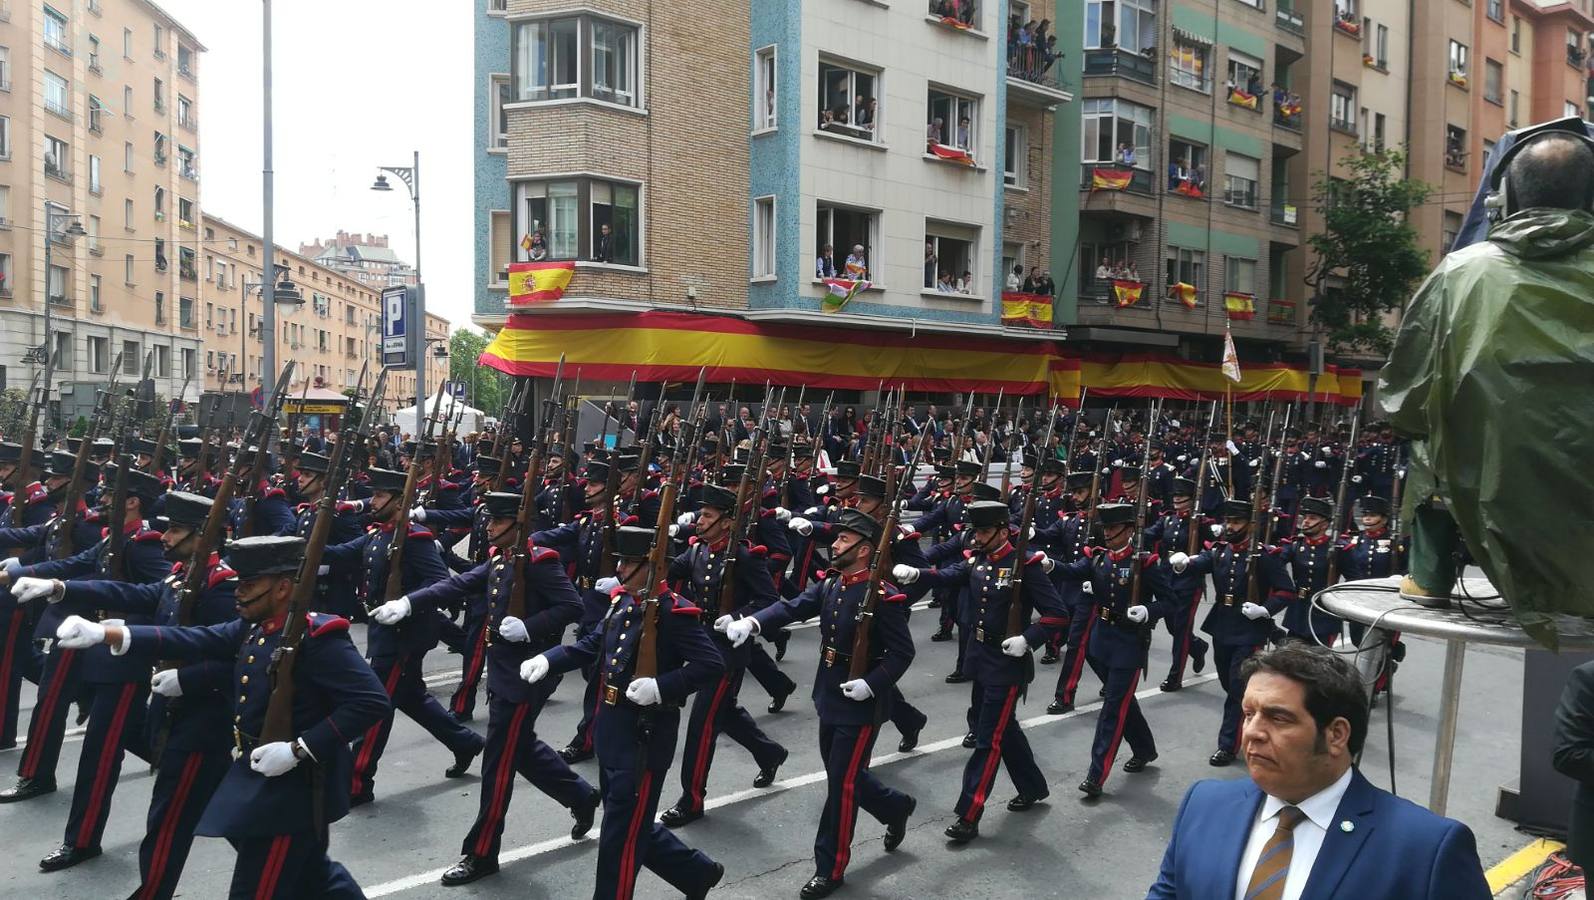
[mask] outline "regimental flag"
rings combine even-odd
[[[854,280],[831,278],[823,281],[827,289],[827,293],[822,302],[824,311],[831,313],[838,312],[844,307],[860,292],[867,289],[872,285],[866,280]]]
[[[1254,295],[1248,293],[1234,292],[1229,292],[1224,295],[1225,307],[1229,320],[1252,320],[1255,315]]]
[[[1194,309],[1198,301],[1198,289],[1193,285],[1181,282],[1170,287],[1170,295],[1176,297],[1188,308]]]
[[[1236,383],[1240,382],[1242,378],[1236,349],[1230,332],[1226,323],[1225,330],[1224,349],[1221,370],[1224,376]]]
[[[1254,110],[1258,108],[1258,97],[1238,88],[1231,88],[1229,92],[1228,102],[1235,105]]]
[[[1051,296],[1022,292],[1003,292],[1002,297],[1002,324],[1007,325],[1026,325],[1036,328],[1050,328],[1053,320],[1053,304]]]
[[[1091,191],[1102,190],[1123,191],[1132,183],[1133,173],[1131,169],[1092,168]]]
[[[1200,186],[1192,179],[1181,179],[1174,188],[1174,192],[1196,199],[1204,198],[1204,194]]]
[[[556,262],[532,262],[512,263],[509,268],[509,302],[511,306],[526,304],[556,301],[560,299],[575,273],[575,263],[571,261]]]
[[[950,16],[942,16],[940,20],[943,25],[961,30],[968,30],[972,27],[970,25]]]
[[[1113,280],[1113,287],[1116,307],[1121,308],[1132,306],[1140,300],[1145,286],[1144,283],[1124,280]]]
[[[939,158],[971,167],[975,166],[975,161],[971,155],[963,149],[936,143],[930,143],[927,148],[930,154]]]

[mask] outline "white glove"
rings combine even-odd
[[[813,524],[809,519],[801,517],[792,517],[788,523],[788,528],[802,536],[808,536],[812,534],[813,530]]]
[[[58,627],[56,631],[57,643],[61,648],[75,650],[83,649],[103,643],[106,637],[106,632],[104,626],[75,615],[70,615]]]
[[[1149,610],[1145,605],[1137,604],[1130,607],[1126,610],[1126,617],[1132,622],[1138,624],[1146,622],[1149,617]]]
[[[1081,583],[1081,593],[1088,595],[1093,595],[1094,591],[1092,582],[1087,580]]]
[[[1176,457],[1176,461],[1182,463],[1186,463],[1189,457],[1185,454],[1181,454]]]
[[[1268,618],[1270,614],[1266,607],[1261,605],[1250,602],[1245,602],[1241,608],[1242,614],[1248,618],[1254,620],[1259,620],[1264,618]]]
[[[410,515],[411,521],[422,523],[426,521],[427,510],[422,506],[417,506],[411,510]]]
[[[1232,439],[1225,442],[1225,447],[1230,454],[1236,455],[1240,452]]]
[[[1255,468],[1259,467],[1261,462],[1261,458],[1251,459],[1248,463],[1249,467]]]
[[[1223,526],[1218,524],[1214,524],[1209,527],[1210,531],[1214,538],[1221,537],[1223,533]]]
[[[258,746],[251,752],[249,767],[267,777],[275,777],[285,774],[295,768],[299,761],[294,754],[292,744],[285,741],[276,741]]]
[[[620,583],[618,579],[612,576],[598,579],[594,585],[594,589],[599,592],[606,595],[612,592]]]
[[[1327,462],[1323,460],[1319,460],[1314,463],[1314,467],[1318,469],[1325,469],[1329,467]]]
[[[20,559],[17,557],[9,557],[0,561],[0,571],[8,571],[14,567],[20,566]]]
[[[656,679],[650,677],[634,678],[625,690],[626,697],[634,703],[641,706],[653,706],[662,702],[662,696]]]
[[[1175,552],[1170,556],[1168,561],[1170,566],[1175,573],[1182,574],[1188,566],[1190,557],[1185,552]]]
[[[917,568],[910,566],[901,564],[893,565],[892,573],[893,581],[900,585],[910,585],[916,583],[920,576],[920,572]]]
[[[719,616],[713,623],[713,629],[717,632],[726,633],[729,625],[734,621],[734,617],[729,614]]]
[[[183,694],[177,670],[173,669],[156,671],[151,678],[151,689],[153,693],[164,697],[173,698],[179,697]]]
[[[814,493],[819,496],[823,497],[829,494],[831,487],[829,484],[824,484],[815,489]]]
[[[1364,478],[1360,475],[1353,475],[1351,478],[1351,482],[1356,484],[1360,484]]]
[[[840,690],[848,699],[860,702],[871,700],[875,696],[868,683],[863,679],[854,679],[840,684]]]
[[[670,538],[677,538],[681,529],[681,526],[673,523],[668,526],[667,532]]]
[[[534,684],[541,680],[549,674],[550,666],[545,655],[540,654],[523,662],[520,668],[520,677],[528,683]]]
[[[511,615],[507,615],[501,620],[498,631],[499,635],[505,640],[514,643],[525,642],[529,640],[529,635],[523,620]]]
[[[11,592],[20,604],[37,599],[48,597],[51,603],[58,602],[61,598],[56,590],[61,587],[60,582],[54,580],[25,576],[18,579],[11,587]]]
[[[1057,561],[1049,556],[1043,553],[1040,562],[1044,572],[1048,574],[1053,572],[1057,565]]]
[[[1321,452],[1323,456],[1333,456],[1333,450],[1331,446],[1325,445],[1321,447]]]
[[[677,517],[676,524],[681,527],[690,527],[695,521],[696,515],[690,512],[686,512]]]
[[[751,637],[759,633],[761,629],[757,620],[751,617],[731,621],[723,630],[727,637],[734,646],[738,647]]]
[[[409,616],[412,611],[412,606],[407,596],[402,596],[395,600],[387,602],[376,608],[372,613],[373,620],[382,625],[394,625]]]
[[[1017,635],[1003,640],[1001,644],[1001,650],[1004,655],[1017,658],[1026,655],[1030,649],[1026,639],[1023,635]]]
[[[777,521],[784,523],[790,521],[793,515],[791,511],[783,507],[777,506],[774,510],[774,515]]]
[[[1124,463],[1123,459],[1119,458],[1112,461],[1112,465],[1115,467],[1123,467]]]

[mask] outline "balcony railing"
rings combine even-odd
[[[1282,325],[1291,326],[1296,324],[1296,303],[1290,300],[1270,299],[1267,303],[1267,323],[1271,325]]]
[[[1304,37],[1306,33],[1306,27],[1304,19],[1298,11],[1281,7],[1276,10],[1276,25],[1281,29],[1297,35]]]
[[[1293,95],[1289,95],[1281,102],[1276,97],[1273,101],[1273,121],[1275,126],[1299,132],[1302,128],[1302,108],[1298,98]]]
[[[1282,203],[1274,203],[1270,211],[1270,221],[1275,224],[1293,227],[1298,227],[1298,209],[1295,205]]]
[[[1101,49],[1087,49],[1085,53],[1084,76],[1120,76],[1151,85],[1156,84],[1156,60],[1141,53],[1136,53],[1120,48],[1105,48]]]
[[[1153,192],[1153,182],[1152,173],[1148,170],[1123,166],[1112,163],[1088,163],[1082,163],[1081,189],[1107,192],[1120,190],[1150,196]],[[1121,188],[1104,187],[1096,182],[1096,175],[1098,171],[1120,175],[1127,173],[1130,180]]]
[[[1062,55],[1049,53],[1040,48],[1030,47],[1015,48],[1009,55],[1007,73],[1010,78],[1014,78],[1060,91],[1066,90],[1057,72],[1053,71],[1053,65]]]
[[[1359,135],[1357,125],[1353,120],[1334,118],[1330,118],[1329,123],[1330,129],[1355,137]]]
[[[73,113],[70,107],[49,98],[46,98],[43,105],[46,110],[56,116],[68,121],[72,121],[74,117]]]

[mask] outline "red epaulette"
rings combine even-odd
[[[539,564],[559,561],[559,555],[557,551],[551,548],[543,547],[537,547],[528,543],[528,548],[531,554],[530,559],[532,563]]]
[[[262,495],[262,499],[285,499],[287,495],[284,489],[276,487],[271,487],[264,491]]]
[[[907,595],[903,593],[884,593],[880,602],[891,603],[900,603],[907,600]],[[887,585],[890,590],[894,590],[894,587]]]
[[[445,491],[456,491],[460,489],[460,485],[449,481],[440,481],[438,484],[438,489]]]
[[[229,579],[237,576],[237,572],[223,565],[218,565],[211,571],[207,586],[209,588],[214,588],[221,583]]]
[[[340,631],[347,632],[350,625],[348,620],[340,616],[321,613],[309,612],[306,616],[309,637],[319,637]]]
[[[764,545],[750,545],[748,548],[749,553],[754,556],[761,557],[768,557],[768,548]]]
[[[311,503],[305,502],[297,504],[296,509],[297,512],[302,513],[315,506]]]
[[[899,524],[899,533],[898,540],[915,540],[921,538],[921,533],[906,525]]]
[[[677,599],[671,610],[672,614],[697,617],[702,615],[702,610],[683,600]]]
[[[963,558],[971,560],[975,555],[973,550],[966,549],[962,551]]]
[[[1096,548],[1087,545],[1082,548],[1082,554],[1087,558],[1094,558]]]
[[[1026,565],[1033,565],[1045,558],[1045,553],[1042,551],[1035,551],[1030,557]]]
[[[700,540],[698,536],[694,534],[688,537],[688,547],[694,547],[698,544]]]
[[[761,519],[774,517],[776,513],[774,509],[762,508],[760,511],[760,517]]]
[[[141,542],[160,541],[163,536],[162,532],[151,530],[144,530],[134,536],[135,542]]]
[[[643,491],[641,497],[642,499],[655,498],[660,495],[658,489],[648,489]]]
[[[1272,555],[1277,555],[1283,552],[1283,545],[1274,545],[1267,548],[1267,552]]]
[[[431,540],[436,538],[434,532],[423,527],[411,523],[409,534],[409,538],[413,539],[418,538]]]
[[[634,515],[629,515],[624,517],[617,522],[617,527],[632,526],[637,526],[640,522],[639,516]]]

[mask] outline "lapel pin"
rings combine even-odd
[[[1350,833],[1354,831],[1354,824],[1348,820],[1342,820],[1340,823],[1341,832]]]

